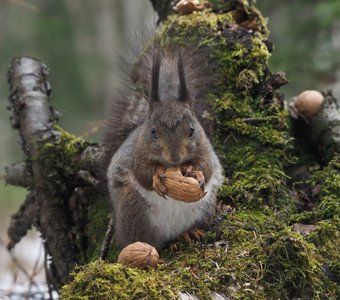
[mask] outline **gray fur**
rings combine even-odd
[[[120,248],[136,241],[146,242],[159,249],[171,240],[176,238],[181,234],[206,221],[210,218],[214,210],[216,193],[223,179],[221,166],[206,134],[211,128],[203,128],[199,120],[203,112],[202,108],[209,108],[200,97],[204,94],[202,90],[202,72],[194,64],[194,56],[190,49],[163,49],[156,46],[143,53],[134,71],[133,80],[136,87],[131,95],[121,95],[114,99],[106,140],[107,153],[110,161],[107,176],[109,191],[113,206],[115,218],[115,239]],[[160,198],[152,188],[153,175],[160,166],[178,166],[183,164],[192,165],[194,170],[202,171],[209,191],[205,197],[196,203],[188,204],[169,199]],[[193,136],[189,137],[190,128],[194,128]],[[205,65],[200,61],[200,67]],[[160,55],[155,59],[153,55]]]
[[[121,67],[124,79],[123,86],[112,99],[106,123],[106,130],[104,138],[104,146],[106,154],[103,165],[107,165],[114,154],[128,136],[132,130],[139,126],[147,119],[150,108],[148,102],[151,83],[151,76],[153,59],[156,53],[160,53],[161,57],[159,88],[160,100],[165,101],[177,99],[179,91],[179,79],[177,65],[177,57],[180,52],[182,58],[187,88],[190,93],[190,99],[196,116],[203,127],[207,136],[210,138],[214,130],[213,123],[209,117],[209,115],[212,111],[210,106],[204,101],[204,97],[210,91],[215,80],[214,63],[204,49],[198,49],[192,45],[184,48],[169,48],[163,49],[157,43],[142,51],[139,46],[135,46],[135,50],[129,55],[129,62],[122,57]],[[147,43],[145,39],[142,43]]]

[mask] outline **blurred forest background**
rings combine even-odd
[[[53,89],[52,105],[61,113],[60,124],[67,130],[77,135],[83,135],[98,127],[99,131],[89,137],[94,140],[100,140],[100,130],[106,105],[114,92],[118,79],[117,54],[125,52],[131,38],[131,33],[156,24],[157,18],[148,0],[101,0],[93,1],[71,0],[0,0],[0,177],[5,166],[20,160],[22,156],[17,140],[17,132],[11,129],[9,118],[10,114],[6,109],[8,92],[6,73],[12,58],[16,56],[33,56],[47,64],[51,71],[49,78]],[[275,72],[280,70],[285,72],[291,84],[281,88],[287,100],[305,89],[333,89],[335,98],[340,98],[340,0],[288,0],[284,1],[258,0],[256,5],[268,19],[271,32],[270,40],[274,43],[275,48],[271,61],[271,70]],[[5,239],[10,214],[14,213],[24,198],[25,190],[7,186],[0,180],[0,238]],[[16,247],[15,254],[32,267],[39,252],[39,241],[33,233]],[[0,290],[9,285],[12,280],[8,272],[13,267],[4,249],[0,247]]]

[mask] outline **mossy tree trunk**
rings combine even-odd
[[[7,183],[23,186],[30,190],[27,198],[17,213],[13,216],[8,233],[10,240],[8,244],[10,250],[26,233],[29,228],[34,224],[41,233],[46,251],[52,258],[47,276],[54,287],[58,287],[63,283],[67,282],[70,272],[76,263],[85,263],[88,259],[85,252],[89,245],[86,231],[88,206],[95,202],[93,194],[96,198],[101,195],[100,191],[104,189],[100,180],[101,169],[98,165],[101,155],[101,150],[100,146],[75,137],[58,127],[55,113],[49,102],[51,89],[47,80],[48,68],[35,59],[22,57],[14,59],[8,74],[8,79],[10,87],[10,100],[12,111],[12,121],[13,127],[19,130],[22,148],[25,155],[25,162],[14,165],[6,169],[6,179]]]
[[[161,255],[167,262],[158,269],[146,271],[129,269],[119,265],[98,261],[100,248],[111,215],[105,188],[105,168],[101,163],[103,150],[100,145],[91,143],[71,135],[58,127],[54,112],[48,101],[50,90],[47,80],[47,68],[35,60],[27,58],[14,59],[9,74],[13,127],[19,129],[26,160],[7,169],[7,182],[26,186],[31,192],[21,208],[13,218],[9,231],[11,241],[8,247],[12,248],[33,224],[42,232],[46,251],[52,257],[48,276],[56,289],[69,280],[69,275],[75,264],[81,265],[94,261],[76,272],[73,281],[62,289],[62,297],[85,296],[95,299],[166,299],[179,297],[179,291],[191,293],[203,299],[219,294],[235,299],[246,298],[335,298],[339,291],[336,284],[339,280],[339,176],[339,151],[335,148],[332,160],[321,167],[314,161],[308,163],[308,175],[303,188],[320,187],[306,201],[314,201],[312,210],[306,211],[298,210],[296,205],[303,190],[286,172],[304,161],[303,152],[297,152],[289,127],[289,118],[284,108],[282,95],[276,91],[286,80],[283,73],[272,74],[268,67],[271,47],[265,21],[255,7],[244,0],[224,1],[211,1],[212,8],[186,15],[171,14],[170,1],[151,1],[163,22],[159,32],[164,43],[183,44],[192,43],[205,50],[217,64],[218,79],[207,100],[215,112],[208,117],[214,122],[213,142],[224,168],[226,180],[219,194],[219,199],[231,209],[217,215],[214,227],[207,234],[205,243],[185,246],[176,254],[164,249]],[[297,222],[315,225],[315,230],[307,236],[293,231],[291,225]],[[109,252],[108,261],[114,262],[116,252],[113,245]],[[130,289],[124,288],[129,283]]]

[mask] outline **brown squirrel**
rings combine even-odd
[[[133,94],[126,97],[126,92],[116,97],[113,102],[105,144],[110,162],[107,172],[108,191],[113,205],[115,224],[115,239],[118,246],[123,247],[137,241],[146,242],[159,249],[169,242],[205,223],[214,214],[216,202],[216,193],[223,180],[222,168],[208,137],[211,133],[211,122],[201,117],[210,108],[203,100],[205,85],[209,80],[208,66],[202,58],[201,54],[197,56],[191,49],[167,48],[155,45],[141,55],[132,75],[134,83]],[[152,179],[160,167],[189,166],[187,173],[193,173],[205,186],[207,193],[199,202],[187,203],[174,200],[165,195],[166,191],[161,178]]]

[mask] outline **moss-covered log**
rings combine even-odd
[[[296,298],[335,299],[340,296],[339,283],[339,231],[340,159],[337,151],[327,166],[319,166],[317,162],[309,161],[309,175],[302,183],[314,190],[315,201],[308,211],[298,205],[301,179],[291,178],[286,174],[301,160],[300,153],[296,151],[290,127],[289,117],[283,106],[283,96],[276,91],[286,80],[283,73],[272,74],[268,67],[272,46],[267,40],[268,32],[264,18],[247,0],[234,1],[211,1],[213,8],[186,15],[173,14],[167,17],[159,31],[159,35],[163,43],[196,45],[216,63],[216,81],[207,99],[213,110],[205,116],[212,121],[214,130],[213,142],[224,168],[226,180],[219,193],[219,200],[229,209],[220,211],[216,214],[215,223],[202,243],[180,246],[177,253],[165,248],[160,254],[166,262],[156,270],[143,270],[127,268],[115,263],[116,253],[114,246],[110,249],[107,262],[99,261],[100,247],[109,221],[110,211],[106,196],[100,193],[103,180],[98,169],[93,168],[100,160],[100,146],[91,144],[68,134],[53,124],[52,129],[61,137],[52,143],[43,141],[38,148],[37,163],[44,167],[39,179],[43,184],[45,179],[52,183],[53,190],[57,190],[58,207],[67,217],[64,230],[69,233],[69,240],[75,261],[82,265],[74,270],[71,281],[61,289],[62,299],[178,299],[181,293],[188,293],[204,300],[219,295],[232,299],[289,299]],[[315,225],[308,235],[297,229],[296,223]],[[171,12],[168,1],[163,1],[167,6],[165,17]],[[156,7],[161,7],[161,1],[153,1]],[[31,185],[33,191],[37,186]],[[46,244],[51,243],[47,237]]]
[[[74,274],[74,280],[63,288],[62,295],[66,299],[75,293],[80,296],[92,295],[99,298],[134,299],[146,297],[150,299],[163,299],[179,298],[179,292],[187,292],[201,299],[207,299],[218,293],[232,299],[252,298],[257,299],[327,298],[334,299],[338,296],[338,251],[334,241],[338,241],[338,199],[339,189],[336,158],[328,169],[315,170],[314,185],[321,183],[323,191],[320,196],[320,205],[312,211],[298,213],[294,196],[294,186],[286,174],[286,169],[296,163],[293,140],[290,134],[287,112],[283,109],[282,96],[275,90],[286,81],[282,73],[272,74],[268,68],[271,46],[267,39],[268,32],[264,20],[257,10],[245,1],[220,1],[218,11],[195,12],[186,16],[171,15],[163,24],[161,35],[165,43],[185,44],[190,43],[209,49],[208,53],[218,62],[218,81],[208,100],[212,106],[215,131],[214,144],[224,165],[226,180],[218,197],[233,208],[232,212],[223,213],[216,218],[216,225],[208,235],[204,244],[185,246],[177,253],[166,250],[160,254],[167,262],[156,271],[134,271],[118,265],[107,265],[99,261],[78,269]],[[308,236],[295,232],[292,225],[297,221],[316,225],[316,230]],[[123,293],[117,290],[116,286],[128,284],[127,281],[147,288],[133,288]],[[92,286],[100,286],[95,293],[90,292]],[[333,177],[330,182],[326,179],[331,173]],[[156,280],[158,288],[153,289]]]

